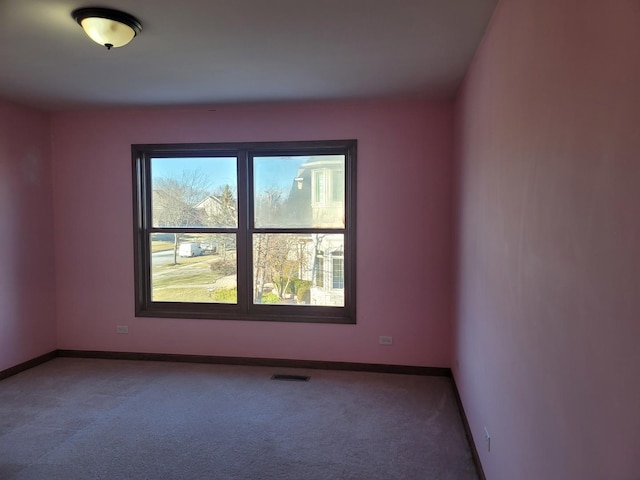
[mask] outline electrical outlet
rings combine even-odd
[[[379,344],[382,345],[392,345],[393,343],[393,338],[390,336],[380,336],[379,339]]]
[[[119,334],[128,334],[128,326],[124,325],[117,325],[116,329],[116,333]]]
[[[491,450],[491,439],[490,435],[486,426],[484,428],[484,434],[487,447],[487,451],[490,452]]]

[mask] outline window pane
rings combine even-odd
[[[339,272],[333,272],[335,258],[343,259],[344,243],[344,234],[253,234],[253,304],[311,305],[344,307],[344,269],[342,264]],[[334,287],[336,275],[342,279],[342,286]],[[335,279],[330,284],[328,279]]]
[[[253,161],[254,171],[254,207],[256,228],[276,227],[303,228],[345,228],[345,206],[344,183],[345,161],[344,155],[318,155],[316,156],[300,156],[254,157]]]
[[[151,158],[152,207],[152,223],[154,227],[193,228],[206,227],[237,227],[237,161],[235,157],[215,157],[211,158]]]
[[[152,301],[157,302],[233,303],[237,303],[237,281],[236,238],[234,234],[198,234],[197,233],[159,233],[151,234]]]

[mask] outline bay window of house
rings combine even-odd
[[[145,145],[132,145],[134,198],[135,293],[137,316],[280,321],[355,323],[355,174],[356,140],[302,142]]]
[[[341,251],[340,254],[333,256],[332,261],[332,287],[335,289],[340,289],[344,288],[344,259]]]

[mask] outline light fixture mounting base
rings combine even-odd
[[[81,25],[82,20],[95,17],[113,20],[124,24],[133,29],[136,35],[142,31],[142,24],[138,19],[131,15],[121,11],[112,9],[97,7],[88,7],[86,8],[79,8],[73,11],[71,15],[77,23]]]

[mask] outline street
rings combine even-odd
[[[174,261],[174,253],[172,249],[168,250],[161,251],[152,253],[152,267],[163,266],[163,265],[172,264]]]

